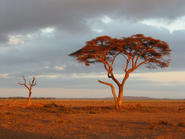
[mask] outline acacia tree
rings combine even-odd
[[[32,87],[36,85],[36,78],[34,77],[33,76],[32,81],[30,80],[28,85],[26,79],[23,75],[22,77],[24,81],[24,83],[18,83],[16,84],[22,85],[26,88],[27,88],[29,93],[28,100],[28,105],[31,104],[31,97],[32,91]]]
[[[130,37],[119,38],[121,39],[116,38],[112,38],[108,36],[101,36],[86,42],[86,45],[82,48],[75,52],[70,54],[69,56],[73,56],[76,57],[77,61],[80,62],[85,63],[86,67],[93,63],[102,63],[107,73],[108,78],[112,79],[114,81],[118,88],[118,95],[116,95],[114,85],[111,83],[106,82],[99,80],[98,81],[103,84],[107,85],[111,87],[113,96],[115,101],[115,105],[117,109],[120,109],[122,104],[123,91],[126,80],[129,78],[130,73],[134,71],[144,64],[146,64],[148,68],[155,68],[159,67],[163,68],[168,66],[170,62],[169,56],[171,51],[168,44],[166,42],[152,38],[153,37],[146,37],[142,34],[135,34],[137,35],[133,35]],[[123,76],[120,82],[115,76],[114,64],[116,59],[121,56],[123,58],[121,63],[123,68],[121,70]]]

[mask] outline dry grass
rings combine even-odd
[[[113,101],[107,100],[108,101],[102,100],[32,100],[33,105],[27,106],[26,100],[20,100],[0,99],[0,138],[6,138],[7,139],[12,137],[15,138],[44,138],[48,139],[67,138],[75,138],[73,139],[86,138],[90,139],[97,138],[119,138],[138,139],[142,138],[149,139],[180,139],[185,138],[185,101],[124,101],[123,109],[119,112],[114,109],[114,105]]]

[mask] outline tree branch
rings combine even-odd
[[[134,69],[135,65],[134,58],[132,58],[132,69]]]
[[[19,85],[24,85],[24,83],[16,83]]]
[[[100,80],[98,80],[99,83],[110,86],[111,87],[113,96],[116,103],[117,103],[117,96],[116,95],[114,86],[110,83],[104,82]]]
[[[111,79],[119,86],[120,86],[120,82],[116,79],[114,75],[112,66],[110,66],[105,60],[104,65],[104,66],[108,73],[108,78],[110,73],[111,77]],[[107,65],[109,68],[109,69],[106,67]]]
[[[135,64],[136,66],[139,59],[141,56],[142,55],[148,51],[152,50],[153,48],[152,46],[152,48],[145,50],[138,55],[135,61]]]
[[[18,83],[16,84],[21,85],[28,89],[30,92],[32,89],[32,87],[36,85],[36,80],[35,82],[36,78],[34,76],[32,80],[33,81],[29,81],[29,87],[27,84],[26,79],[23,75],[22,77],[24,81],[24,83]]]
[[[144,61],[137,65],[135,69],[136,69],[140,66],[144,64],[150,60],[148,59],[146,60],[144,60]]]
[[[115,59],[120,53],[119,53],[115,55],[112,60],[111,66],[113,66]]]
[[[129,57],[126,64],[125,71],[126,73],[128,71],[128,67],[130,62],[130,57]]]

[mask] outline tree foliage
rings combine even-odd
[[[71,56],[75,56],[79,62],[83,62],[88,66],[92,63],[100,62],[108,66],[113,64],[115,59],[118,55],[124,55],[122,56],[128,60],[128,61],[132,63],[132,69],[134,69],[138,67],[143,64],[148,64],[148,67],[154,68],[159,67],[168,67],[169,63],[169,59],[165,59],[164,55],[169,55],[171,51],[167,43],[163,41],[154,39],[150,37],[145,37],[145,36],[141,34],[137,34],[132,36],[131,37],[118,39],[109,37],[110,36],[104,36],[98,37],[92,40],[87,42],[85,46],[81,49],[69,55]],[[142,62],[138,62],[142,60]]]

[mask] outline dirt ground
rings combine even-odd
[[[96,139],[166,139],[185,139],[185,101],[154,100],[140,101],[128,101],[124,100],[122,111],[116,111],[114,108],[114,102],[109,100],[44,100],[32,100],[32,105],[28,106],[26,104],[26,100],[0,99],[0,139]]]

